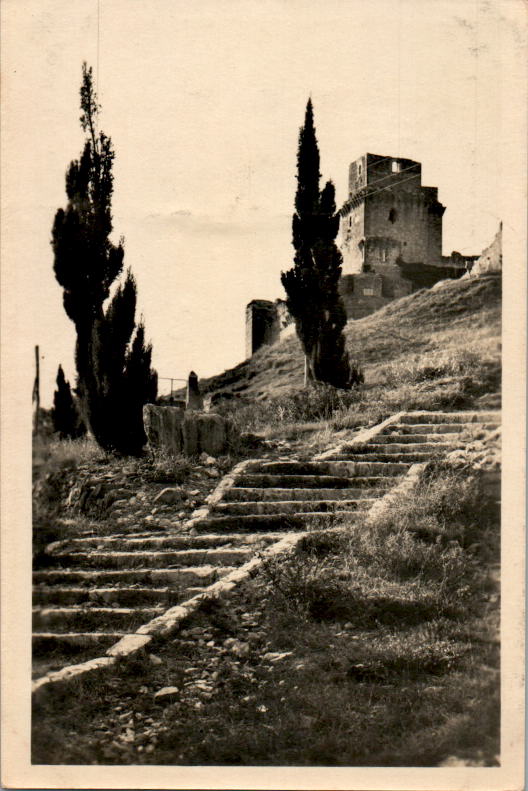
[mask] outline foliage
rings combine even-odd
[[[314,128],[312,103],[310,99],[307,104],[304,126],[300,130],[297,160],[297,188],[292,226],[294,252],[294,267],[280,276],[287,295],[287,307],[294,319],[298,336],[305,352],[308,378],[345,388],[350,385],[351,372],[343,332],[347,320],[344,305],[338,293],[338,284],[341,274],[342,257],[335,243],[335,239],[339,226],[339,216],[336,212],[334,185],[329,180],[321,192],[319,188],[319,151]]]
[[[52,418],[54,431],[59,434],[60,439],[75,439],[82,436],[86,433],[86,428],[81,418],[71,393],[70,384],[65,378],[62,366],[59,365],[56,382],[57,384],[57,389],[54,393],[54,405],[52,411]]]
[[[123,284],[118,287],[105,311],[104,304],[109,297],[112,285],[123,269],[124,249],[122,238],[116,246],[109,238],[112,231],[111,201],[113,189],[113,168],[114,152],[111,139],[96,129],[98,109],[91,71],[84,63],[81,90],[81,126],[87,136],[81,158],[71,163],[66,176],[67,208],[57,210],[52,231],[55,276],[64,290],[63,299],[65,311],[76,327],[76,347],[77,389],[83,409],[83,416],[102,448],[132,454],[139,454],[145,441],[141,414],[143,404],[155,398],[157,386],[156,375],[150,368],[152,348],[144,343],[144,329],[141,322],[133,338],[135,325],[136,283],[129,271]]]

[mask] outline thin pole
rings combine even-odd
[[[37,344],[35,347],[35,352],[36,372],[33,393],[33,400],[35,404],[34,427],[35,433],[38,433],[39,427],[40,398],[40,382],[39,359],[40,358],[39,351],[39,347]]]

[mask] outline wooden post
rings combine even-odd
[[[34,423],[34,430],[37,434],[39,429],[40,395],[40,378],[39,361],[40,357],[39,352],[39,346],[35,345],[35,355],[36,371],[33,392],[33,400],[35,404]]]

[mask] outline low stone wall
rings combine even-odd
[[[224,455],[235,448],[239,441],[239,434],[230,420],[217,414],[193,411],[189,412],[177,407],[146,404],[143,409],[143,417],[145,430],[150,448],[163,449],[170,453],[194,456],[204,452],[212,456]]]

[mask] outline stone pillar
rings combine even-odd
[[[192,410],[197,411],[203,411],[204,406],[203,401],[203,397],[200,392],[198,378],[195,372],[191,371],[188,378],[186,401],[186,409],[190,411]]]

